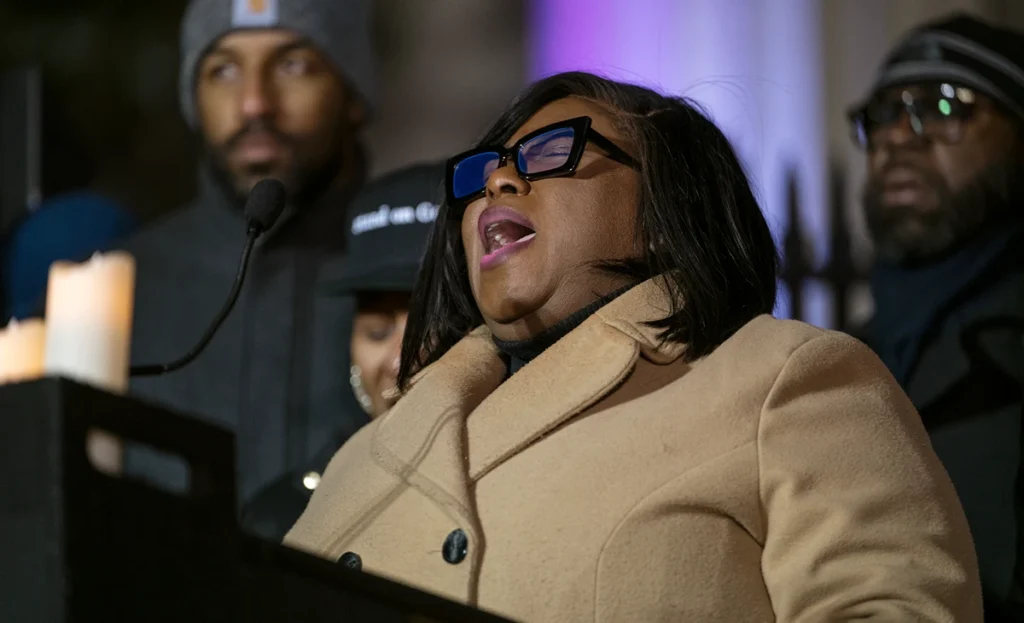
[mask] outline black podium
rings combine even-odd
[[[0,621],[41,623],[139,621],[261,621],[317,623],[331,621],[492,622],[505,620],[435,596],[240,533],[236,521],[233,435],[219,428],[130,398],[120,397],[62,379],[49,379],[0,387]],[[96,471],[86,456],[86,439],[92,429],[112,433],[129,443],[146,445],[185,463],[189,472],[189,486],[182,492],[165,491],[127,478],[112,477]]]

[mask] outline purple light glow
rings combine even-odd
[[[818,0],[531,0],[529,16],[530,42],[529,75],[534,79],[563,71],[584,70],[691,98],[702,104],[732,141],[759,192],[765,214],[778,235],[786,227],[785,168],[794,167],[800,181],[803,226],[815,245],[814,256],[820,263],[827,255],[825,88],[822,63],[822,9]],[[822,325],[825,306],[812,301],[805,311],[809,320]]]
[[[559,72],[581,69],[620,79],[652,86],[666,86],[664,81],[678,73],[679,38],[675,36],[677,18],[682,11],[679,3],[671,0],[532,0],[529,18],[531,40],[530,75],[534,79]]]

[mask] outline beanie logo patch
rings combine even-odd
[[[236,28],[252,28],[277,26],[278,20],[278,0],[233,0],[232,26]]]

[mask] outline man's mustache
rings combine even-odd
[[[865,189],[869,195],[876,194],[880,195],[887,179],[892,174],[900,171],[913,173],[925,186],[941,191],[948,191],[948,184],[940,172],[912,155],[893,154],[891,158],[877,171],[869,175]]]
[[[898,170],[908,170],[925,179],[933,179],[935,175],[935,171],[928,168],[912,157],[904,156],[893,156],[885,163],[877,175],[878,178],[883,178]]]
[[[290,146],[293,142],[291,138],[279,130],[270,122],[262,120],[254,120],[245,125],[224,143],[222,149],[228,151],[235,149],[242,140],[251,135],[260,134],[267,134],[277,141],[286,146]]]

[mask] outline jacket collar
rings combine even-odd
[[[308,206],[300,207],[288,204],[274,226],[257,240],[256,248],[286,246],[295,246],[334,249],[344,245],[346,222],[346,209],[351,193],[345,189],[334,187]],[[246,228],[244,208],[231,198],[221,182],[217,180],[208,161],[204,158],[199,167],[197,207],[203,212],[205,222],[220,236],[229,241],[244,239]]]
[[[644,323],[667,316],[670,305],[660,278],[642,283],[612,301],[505,381],[506,366],[485,327],[478,328],[415,378],[405,396],[376,423],[373,445],[374,458],[385,468],[439,502],[468,527],[473,525],[475,515],[469,489],[472,482],[612,392],[632,371],[639,355],[657,363],[669,363],[683,355],[684,346],[660,342],[657,331]]]

